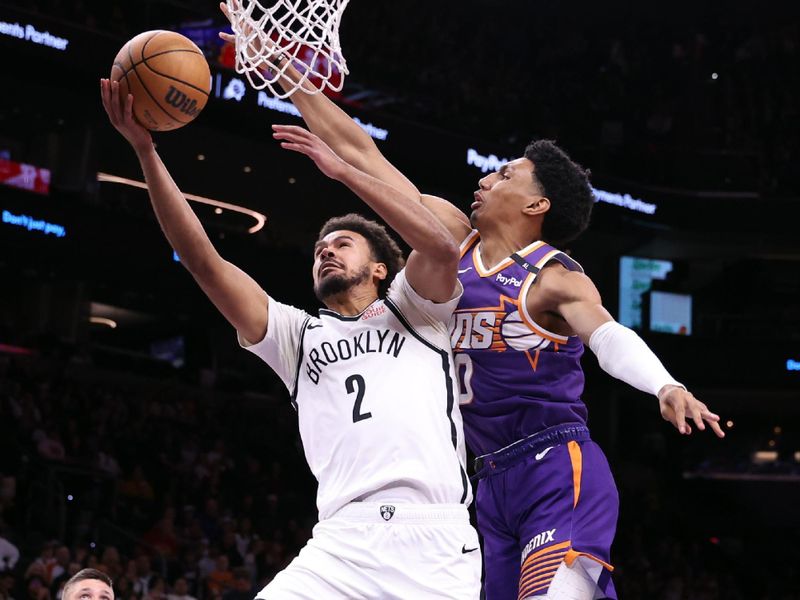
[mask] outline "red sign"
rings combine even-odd
[[[281,47],[287,56],[292,57],[294,67],[302,73],[311,70],[307,80],[318,90],[323,84],[323,78],[327,79],[327,84],[322,91],[327,96],[335,99],[341,96],[341,92],[334,88],[341,88],[343,76],[339,69],[336,61],[330,59],[325,53],[317,52],[310,46],[304,44],[292,43],[284,39],[278,40],[277,34],[273,34],[273,42]],[[220,65],[235,70],[236,53],[234,44],[225,41],[220,50],[216,60]],[[264,78],[270,80],[275,77],[264,68],[263,73]],[[341,60],[341,56],[337,55],[337,60]]]
[[[50,178],[50,173],[49,169],[39,167],[23,163],[19,163],[9,160],[0,158],[0,184],[9,186],[45,195],[49,194]]]

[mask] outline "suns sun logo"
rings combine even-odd
[[[530,328],[523,319],[518,309],[508,313],[503,306],[486,310],[458,312],[454,313],[450,324],[451,344],[455,352],[473,349],[486,349],[499,352],[503,352],[510,348],[519,351],[540,350],[550,345],[550,340],[544,338]]]
[[[508,346],[518,351],[535,350],[546,348],[551,342],[530,329],[530,328],[523,320],[518,310],[513,312],[509,314],[502,320],[500,329],[502,338]]]

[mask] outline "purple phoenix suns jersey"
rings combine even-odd
[[[473,230],[463,243],[458,271],[464,292],[450,324],[451,340],[460,383],[460,400],[467,443],[476,455],[488,454],[544,429],[566,423],[586,423],[587,410],[581,399],[585,378],[580,363],[584,344],[576,337],[566,337],[547,331],[535,323],[526,309],[525,298],[539,270],[552,261],[558,261],[569,270],[583,271],[579,264],[561,252],[543,242],[534,242],[489,270],[484,266],[480,254],[479,233]]]

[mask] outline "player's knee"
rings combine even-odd
[[[564,562],[559,566],[545,594],[539,593],[523,597],[523,600],[592,600],[596,597],[597,585],[596,581],[589,575],[579,559],[574,561],[571,567]]]

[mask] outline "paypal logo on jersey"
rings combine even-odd
[[[500,272],[496,277],[496,281],[504,285],[512,285],[516,287],[520,287],[523,282],[513,277],[507,277]]]

